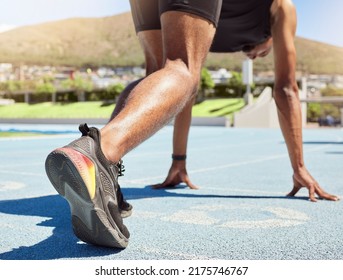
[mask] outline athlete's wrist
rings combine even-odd
[[[173,161],[185,161],[187,157],[187,155],[185,154],[172,154],[172,157]]]

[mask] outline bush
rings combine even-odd
[[[324,103],[326,104],[320,103],[309,103],[307,107],[307,117],[309,121],[316,122],[320,119],[330,115],[331,116],[335,119],[340,119],[341,115],[340,110],[343,106],[343,104],[330,104]]]
[[[107,88],[103,97],[102,96],[102,100],[115,100],[115,98],[121,94],[121,93],[125,88],[123,84],[117,83],[119,84],[113,84],[107,87]]]
[[[307,107],[307,117],[309,121],[316,122],[322,119],[324,119],[328,116],[330,116],[337,120],[339,120],[341,116],[340,108],[342,108],[343,107],[343,103],[309,103]],[[336,88],[331,86],[329,86],[321,90],[321,95],[324,96],[343,96],[343,89]]]
[[[308,103],[307,108],[307,119],[312,122],[317,122],[317,121],[321,116],[321,104],[317,103]]]
[[[327,87],[321,90],[321,95],[324,96],[343,96],[343,89],[337,88],[331,86],[327,86]]]

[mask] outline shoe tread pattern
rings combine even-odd
[[[104,211],[95,206],[90,198],[86,185],[82,179],[81,175],[68,155],[64,153],[63,148],[54,151],[49,154],[46,160],[46,172],[52,184],[58,193],[68,201],[71,209],[73,230],[76,236],[81,240],[85,242],[100,246],[119,248],[126,248],[128,244],[128,239],[121,233],[112,227]]]

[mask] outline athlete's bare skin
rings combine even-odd
[[[131,149],[160,128],[175,114],[173,142],[173,154],[180,155],[185,155],[187,150],[187,142],[191,120],[191,111],[198,83],[198,77],[202,63],[209,45],[210,38],[205,39],[205,49],[193,54],[192,44],[186,51],[182,45],[174,50],[164,50],[162,46],[163,30],[149,30],[137,33],[141,42],[146,56],[148,77],[130,92],[130,88],[125,90],[112,117],[117,116],[109,125],[102,130],[104,141],[104,150],[109,151],[108,158],[114,161],[118,160]],[[246,52],[247,57],[253,59],[266,56],[273,48],[274,54],[274,68],[275,74],[274,97],[277,107],[280,126],[286,143],[293,172],[293,187],[287,196],[295,196],[300,189],[304,187],[308,189],[310,201],[316,202],[318,198],[334,201],[340,200],[337,196],[327,193],[312,176],[305,166],[303,154],[301,113],[297,83],[295,79],[296,63],[296,52],[294,43],[297,21],[295,8],[291,0],[274,0],[271,9],[271,29],[272,37],[263,43]],[[184,183],[193,190],[199,188],[192,183],[187,173],[186,161],[173,161],[165,181],[152,187],[157,188],[162,188],[174,186]],[[213,34],[215,28],[205,25],[201,28],[207,29],[208,34]],[[171,77],[156,85],[156,80],[161,79],[167,74]],[[161,57],[167,55],[166,64],[160,65]],[[172,15],[163,16],[163,21],[172,20]],[[183,36],[191,36],[191,42],[194,34],[188,32]],[[154,102],[159,98],[165,102]],[[152,35],[156,40],[149,40]],[[171,83],[175,83],[178,87],[174,87]],[[146,128],[142,134],[142,126]],[[187,21],[184,26],[192,23]],[[130,131],[124,131],[130,126]],[[145,105],[138,105],[143,101]],[[161,120],[155,124],[156,119]],[[115,139],[120,139],[118,143]]]

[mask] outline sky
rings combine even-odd
[[[0,17],[0,31],[11,27],[29,25],[68,18],[79,17],[100,17],[109,16],[125,12],[130,11],[129,0],[1,0]],[[292,0],[297,8],[298,22],[297,35],[306,38],[338,46],[343,47],[343,0]]]

